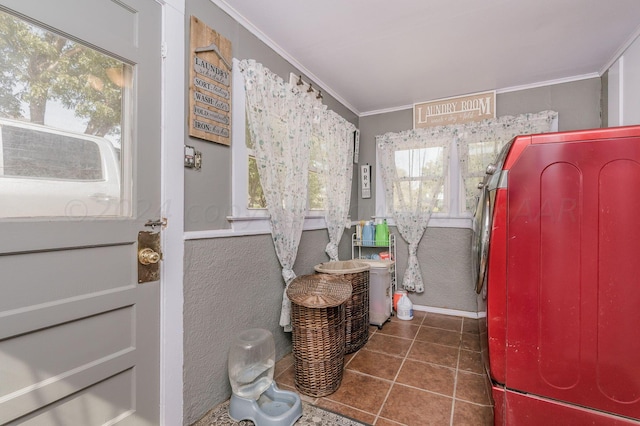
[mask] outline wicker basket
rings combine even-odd
[[[350,299],[345,303],[345,353],[348,354],[356,351],[363,347],[368,340],[369,324],[369,273],[370,265],[366,263],[352,260],[350,261],[339,261],[323,263],[315,266],[315,270],[323,274],[331,274],[337,276],[341,276],[351,284],[352,288],[352,294]]]
[[[335,392],[341,384],[344,364],[345,336],[345,303],[351,296],[351,284],[338,276],[317,274],[296,277],[287,288],[287,295],[291,302],[291,318],[295,375],[294,380],[297,390],[306,395],[316,397],[324,396]]]

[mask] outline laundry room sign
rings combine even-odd
[[[491,118],[495,118],[495,91],[491,91],[469,95],[449,98],[414,104],[414,128],[422,128],[443,125],[462,124]]]
[[[197,17],[191,16],[190,29],[190,55],[191,59],[189,81],[189,135],[202,139],[230,146],[231,120],[231,71],[232,55],[231,42],[203,23]]]

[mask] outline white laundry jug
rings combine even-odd
[[[409,320],[413,319],[413,304],[405,293],[398,302],[397,307],[397,315],[399,319],[404,320]]]

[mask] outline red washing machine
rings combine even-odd
[[[523,136],[516,137],[503,149],[496,162],[488,167],[474,222],[474,244],[479,300],[486,304],[486,327],[481,327],[482,342],[494,405],[495,425],[640,425],[640,126],[624,127]]]

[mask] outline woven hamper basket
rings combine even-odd
[[[369,275],[370,265],[366,263],[352,260],[350,261],[336,261],[323,263],[315,266],[315,270],[323,274],[330,274],[336,276],[340,276],[348,281],[352,287],[352,294],[345,304],[345,353],[348,354],[356,351],[363,347],[368,340],[369,324]]]
[[[291,319],[295,375],[294,380],[297,390],[306,395],[316,397],[328,395],[336,391],[340,385],[342,378],[344,363],[345,337],[345,302],[351,297],[351,285],[341,277],[318,274],[296,277],[287,288],[287,296],[291,302]]]

